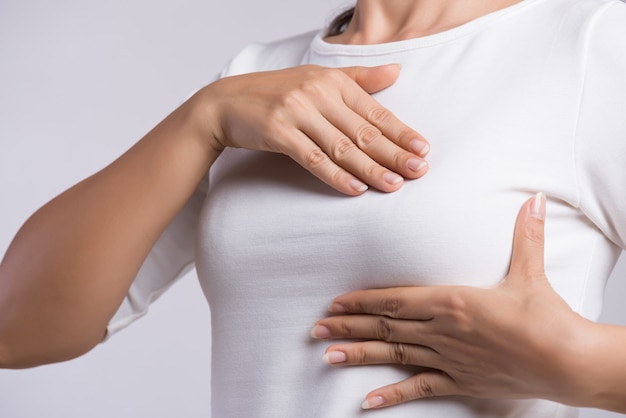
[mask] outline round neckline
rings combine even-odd
[[[324,40],[325,34],[325,30],[317,33],[313,39],[311,45],[312,50],[318,54],[323,55],[337,55],[335,54],[361,56],[376,55],[401,52],[411,50],[430,47],[449,42],[462,37],[466,36],[479,30],[485,26],[508,15],[513,14],[524,8],[542,0],[523,0],[518,3],[495,11],[479,17],[461,25],[447,30],[430,35],[398,41],[376,44],[340,44],[330,43]]]

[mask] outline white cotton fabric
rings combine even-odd
[[[599,317],[603,288],[626,239],[626,5],[616,0],[527,0],[451,30],[431,36],[380,45],[355,46],[327,44],[320,34],[311,33],[267,45],[252,45],[239,54],[224,72],[224,76],[309,63],[332,67],[402,63],[401,76],[395,84],[374,97],[431,142],[430,170],[424,178],[407,182],[399,192],[387,194],[371,190],[359,197],[343,197],[283,155],[228,148],[211,169],[209,187],[204,186],[157,243],[110,328],[111,334],[147,310],[147,305],[192,261],[212,310],[212,417],[361,417],[360,403],[369,391],[413,375],[412,368],[389,366],[335,368],[321,362],[327,343],[311,340],[309,332],[334,297],[350,290],[405,285],[493,285],[505,276],[510,258],[514,222],[522,202],[540,190],[548,194],[545,266],[552,285],[576,311],[591,319]],[[575,417],[577,410],[543,400],[501,401],[447,397],[418,401],[366,414],[372,417]]]

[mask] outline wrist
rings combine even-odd
[[[592,402],[592,390],[594,385],[592,381],[595,355],[592,348],[594,344],[595,324],[581,317],[564,334],[559,336],[558,343],[555,349],[553,360],[558,366],[557,371],[561,379],[554,382],[554,400],[561,403],[577,407],[590,407]]]
[[[626,327],[615,326],[595,323],[581,317],[567,332],[559,338],[560,343],[555,352],[553,360],[557,366],[559,378],[552,382],[552,396],[548,396],[549,399],[565,404],[577,407],[596,408],[626,413],[626,359],[622,352],[622,348],[626,342]]]
[[[189,121],[193,129],[194,135],[199,145],[203,148],[207,155],[217,157],[223,150],[226,147],[220,139],[224,136],[222,132],[219,111],[219,107],[214,90],[214,83],[201,89],[185,102],[184,106],[188,108]]]
[[[579,383],[580,391],[572,404],[579,406],[603,409],[626,413],[626,357],[623,353],[623,348],[626,343],[626,327],[621,326],[593,323],[589,321],[581,346],[579,350],[578,361],[572,366]]]

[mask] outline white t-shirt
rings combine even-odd
[[[327,44],[321,34],[311,33],[267,45],[253,45],[243,50],[227,67],[223,76],[311,63],[330,67],[403,63],[399,80],[374,97],[431,142],[430,170],[424,178],[407,182],[399,192],[387,194],[371,190],[359,197],[342,196],[283,155],[227,148],[212,168],[208,180],[159,240],[110,326],[111,334],[146,312],[149,302],[161,293],[193,260],[212,312],[212,412],[214,417],[361,417],[360,403],[367,391],[412,376],[414,369],[396,366],[329,367],[320,360],[328,343],[311,340],[309,332],[334,297],[350,290],[403,285],[491,285],[505,277],[510,259],[514,221],[522,203],[539,190],[548,194],[545,267],[552,285],[578,313],[595,320],[600,312],[605,282],[626,242],[626,5],[616,0],[527,0],[445,32],[413,40],[365,46]],[[372,417],[574,417],[577,410],[543,400],[500,401],[447,397],[417,401],[367,414]]]

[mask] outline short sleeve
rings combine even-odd
[[[109,323],[105,340],[148,312],[149,305],[168,289],[173,283],[194,268],[195,239],[200,212],[208,191],[208,175],[187,204],[166,229],[148,255],[133,282],[125,299]],[[317,32],[309,32],[289,39],[268,43],[258,43],[247,46],[228,63],[219,76],[215,77],[210,81],[225,77],[255,71],[272,70],[299,65],[303,59],[311,40]],[[290,49],[291,53],[286,55],[285,51]]]
[[[588,32],[585,77],[581,98],[576,141],[577,168],[579,191],[579,204],[582,211],[609,239],[622,248],[626,248],[626,4],[619,1],[609,1],[601,14],[595,17],[595,21]]]
[[[222,73],[222,77],[233,76],[252,72],[269,71],[293,67],[304,64],[312,40],[319,31],[310,31],[299,35],[277,41],[265,43],[254,43],[246,46],[231,60]]]
[[[194,267],[195,240],[199,215],[207,193],[208,183],[208,176],[203,180],[190,199],[164,231],[146,258],[121,305],[109,323],[105,340],[148,312],[149,305],[168,289],[175,282]]]

